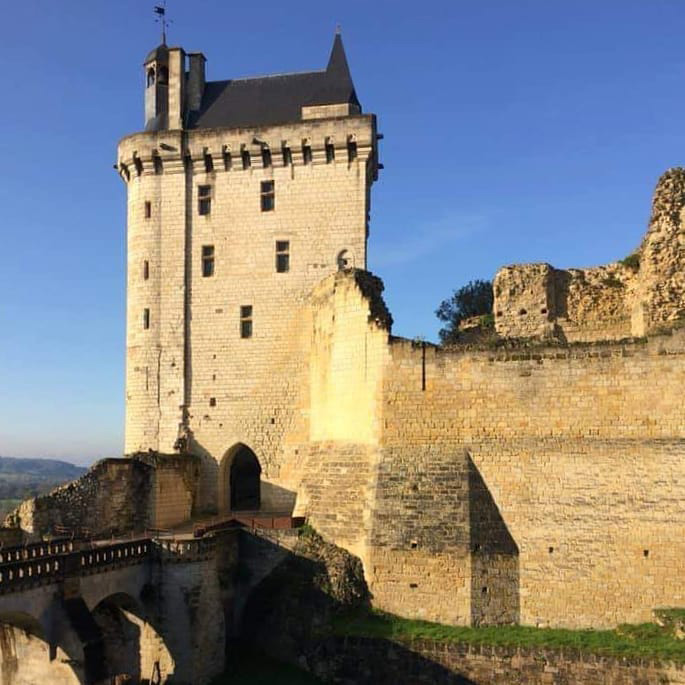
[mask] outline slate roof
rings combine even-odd
[[[327,69],[318,71],[222,81],[206,82],[199,111],[188,113],[186,125],[188,129],[224,127],[258,126],[300,121],[302,106],[349,103],[359,106],[340,34],[336,34]]]

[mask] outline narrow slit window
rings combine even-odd
[[[292,166],[292,151],[290,147],[283,145],[282,148],[283,166]]]
[[[261,211],[273,211],[275,208],[275,181],[261,181]]]
[[[149,308],[145,308],[143,312],[143,328],[146,329],[146,330],[150,328],[150,312]]]
[[[150,261],[146,260],[143,263],[143,279],[148,281],[149,277],[149,262]]]
[[[151,217],[151,201],[145,201],[144,208],[144,214],[146,219],[152,218]]]
[[[279,273],[285,273],[289,271],[290,261],[289,263],[290,255],[290,246],[289,241],[276,241],[276,271]]]
[[[267,147],[262,147],[262,164],[264,168],[268,168],[272,166],[272,157],[270,149]]]
[[[312,163],[312,147],[308,144],[303,144],[302,148],[303,162],[306,165]]]
[[[214,268],[215,264],[214,249],[214,245],[204,245],[202,248],[202,277],[210,277],[214,275]]]
[[[161,156],[158,154],[153,155],[153,166],[155,174],[159,174],[163,173],[163,164]]]
[[[213,159],[210,153],[205,152],[204,155],[204,159],[205,171],[208,173],[212,172],[214,169]]]
[[[211,211],[211,185],[200,185],[198,188],[198,213],[201,215],[209,215]]]
[[[357,145],[356,141],[350,140],[347,145],[348,157],[348,161],[351,162],[357,159]]]
[[[242,166],[245,171],[251,167],[251,160],[250,151],[243,149],[241,152]]]
[[[331,164],[335,159],[335,148],[333,143],[329,139],[326,143],[325,149],[326,159],[326,163]]]
[[[241,338],[251,338],[253,330],[253,323],[252,321],[253,309],[251,305],[244,305],[240,307],[240,332]]]

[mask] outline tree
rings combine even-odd
[[[459,323],[464,319],[475,316],[492,314],[494,300],[492,282],[477,279],[454,291],[450,299],[443,300],[435,312],[437,317],[447,325],[439,331],[440,340],[442,344],[450,343],[457,341]]]

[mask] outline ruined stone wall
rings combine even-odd
[[[682,215],[685,205],[685,169],[671,169],[662,176],[656,187],[648,230],[638,250],[626,259],[601,266],[584,269],[557,269],[547,264],[526,264],[503,267],[496,275],[494,285],[494,309],[497,332],[504,337],[556,337],[569,342],[609,340],[643,335],[656,327],[673,324],[685,317],[685,232],[682,226]]]
[[[105,459],[97,463],[79,479],[58,487],[46,494],[26,500],[6,518],[5,524],[13,528],[19,528],[30,538],[48,534],[56,535],[58,527],[64,527],[77,535],[109,536],[152,527],[165,528],[188,520],[191,515],[197,483],[197,464],[191,457],[184,455],[169,456],[149,454],[127,459]]]
[[[685,599],[673,572],[685,557],[678,531],[685,523],[685,500],[679,490],[683,470],[685,411],[679,393],[685,378],[685,333],[679,332],[646,343],[450,352],[430,348],[425,351],[405,340],[392,343],[392,365],[384,372],[382,454],[389,456],[388,466],[379,470],[374,514],[384,537],[372,538],[372,559],[390,558],[373,568],[372,592],[390,609],[407,615],[412,590],[427,587],[420,615],[456,622],[448,604],[462,587],[471,622],[494,622],[514,616],[524,624],[587,627],[648,620],[654,606],[681,605]],[[429,557],[436,564],[442,551],[453,561],[464,558],[462,574],[437,565],[427,573],[420,549],[433,539]],[[400,578],[414,577],[417,588],[401,583],[394,598],[386,596],[389,587],[379,579],[381,569]]]

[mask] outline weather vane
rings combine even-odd
[[[161,24],[162,32],[162,44],[166,46],[166,31],[168,27],[170,22],[166,19],[166,0],[163,0],[162,4],[154,6],[154,12],[157,16],[155,20],[156,22]]]

